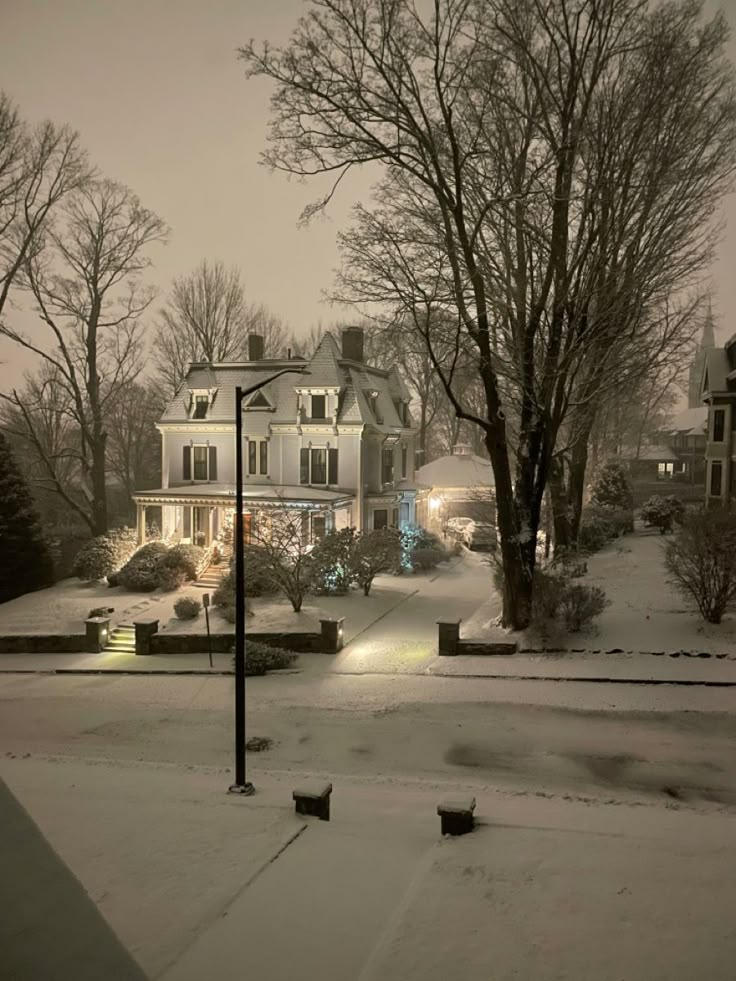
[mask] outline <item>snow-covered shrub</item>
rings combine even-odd
[[[736,515],[717,507],[689,511],[683,516],[681,527],[674,540],[668,543],[665,556],[665,563],[673,584],[683,593],[694,600],[703,619],[712,623],[720,623],[724,614],[736,597]]]
[[[604,610],[609,603],[603,590],[598,587],[577,583],[567,583],[559,599],[558,612],[566,627],[571,632],[576,632],[589,623]]]
[[[207,551],[199,546],[188,544],[178,544],[169,549],[158,558],[156,567],[161,577],[168,578],[168,573],[179,572],[185,581],[195,581],[203,570]]]
[[[589,518],[583,517],[580,524],[578,535],[578,546],[581,551],[588,553],[593,553],[601,549],[610,539],[610,526],[595,517]]]
[[[546,620],[554,619],[557,615],[562,597],[569,583],[568,578],[561,569],[545,568],[547,569],[535,568],[533,584],[532,605],[532,620],[537,623]]]
[[[633,496],[629,482],[626,468],[622,463],[610,462],[599,467],[594,476],[590,494],[590,505],[632,511],[633,507]]]
[[[413,569],[421,571],[427,571],[436,567],[445,557],[442,551],[432,547],[423,547],[413,549],[410,554],[410,561]]]
[[[309,555],[310,563],[310,589],[318,595],[343,595],[348,592],[352,579],[351,557],[355,544],[355,531],[351,527],[329,533],[316,543]]]
[[[196,597],[185,596],[178,599],[174,604],[174,612],[177,618],[183,620],[188,620],[195,619],[199,614],[202,608],[201,602]]]
[[[368,596],[374,579],[377,574],[395,569],[401,560],[401,534],[395,529],[384,528],[362,532],[356,537],[351,556],[351,573],[354,579],[363,590],[365,596]]]
[[[646,527],[653,527],[659,529],[661,535],[672,530],[674,515],[671,506],[666,499],[658,495],[653,495],[641,506],[640,516]]]
[[[106,535],[98,536],[86,542],[79,551],[74,562],[73,574],[84,581],[100,580],[120,569],[135,551],[136,547],[135,533],[132,529],[124,528],[111,531]]]
[[[448,555],[439,536],[417,525],[406,525],[400,530],[401,546],[401,562],[396,571],[412,571],[413,567],[411,556],[413,551],[420,549],[433,549],[441,555],[440,561],[444,560]]]
[[[289,668],[296,662],[298,654],[294,652],[253,641],[248,641],[246,645],[245,668],[245,673],[250,676],[265,675],[267,671]]]
[[[171,592],[179,588],[188,580],[181,568],[175,567],[168,567],[159,565],[156,570],[155,576],[158,587],[167,592]]]
[[[137,550],[120,570],[115,580],[126,589],[133,591],[139,591],[146,592],[154,590],[158,586],[157,569],[159,559],[169,551],[165,543],[159,541],[147,543]]]

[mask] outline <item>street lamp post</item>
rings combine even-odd
[[[235,548],[235,758],[235,781],[229,788],[230,793],[249,796],[256,792],[253,784],[246,779],[246,738],[245,611],[245,571],[243,507],[243,446],[242,401],[247,397],[286,373],[310,374],[304,367],[283,369],[247,388],[235,387],[235,428],[236,450],[235,457],[236,481]]]

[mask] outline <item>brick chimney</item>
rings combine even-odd
[[[357,362],[363,363],[364,359],[364,332],[362,327],[353,326],[345,328],[342,332],[342,354],[343,358]]]
[[[248,334],[248,361],[258,361],[263,359],[264,355],[264,339],[261,335],[255,334]]]

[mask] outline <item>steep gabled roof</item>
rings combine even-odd
[[[729,389],[727,378],[730,368],[726,348],[715,348],[704,351],[705,356],[702,392],[707,393],[725,392]]]

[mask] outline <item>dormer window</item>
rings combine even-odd
[[[367,390],[365,393],[367,399],[372,413],[377,423],[382,424],[383,422],[383,418],[378,407],[378,400],[379,392],[374,390]]]
[[[321,420],[326,419],[326,396],[323,394],[311,394],[311,419]]]
[[[201,420],[206,418],[210,407],[214,398],[215,390],[208,390],[190,390],[190,397],[189,418]]]

